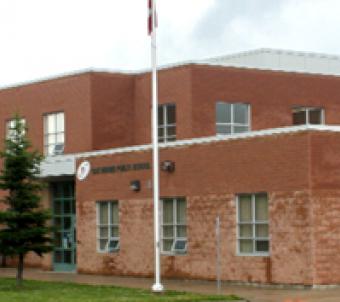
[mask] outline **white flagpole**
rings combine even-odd
[[[157,56],[156,33],[156,0],[152,0],[152,16],[151,49],[152,71],[152,134],[153,156],[153,189],[154,211],[154,230],[155,276],[155,282],[152,287],[152,291],[156,292],[160,292],[164,291],[164,287],[161,283],[160,254],[160,238],[159,205],[159,159],[158,136],[158,111],[157,68]]]

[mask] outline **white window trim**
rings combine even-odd
[[[115,253],[119,252],[120,248],[120,236],[118,237],[112,237],[112,227],[118,227],[118,233],[121,233],[119,232],[120,226],[120,219],[119,202],[114,200],[102,200],[104,201],[100,201],[96,202],[96,235],[97,249],[97,253],[106,254],[111,253]],[[108,203],[108,224],[100,224],[100,204],[103,203]],[[105,245],[105,249],[100,249],[100,239],[101,241],[100,232],[100,227],[107,227],[108,229],[108,233],[107,244]],[[118,224],[113,224],[112,221],[111,217],[112,209],[112,203],[117,203],[118,213]],[[113,240],[117,240],[118,244],[117,248],[110,251],[109,248],[109,243]]]
[[[248,103],[236,102],[234,103],[219,101],[215,104],[215,108],[216,107],[218,103],[226,104],[230,104],[231,106],[231,122],[229,123],[223,123],[217,122],[217,116],[215,116],[216,121],[215,123],[216,129],[218,125],[219,126],[230,126],[231,128],[231,132],[230,134],[224,133],[226,134],[221,133],[217,133],[217,129],[216,131],[216,135],[219,136],[227,136],[225,135],[239,134],[239,132],[237,132],[235,133],[234,128],[238,126],[242,126],[243,127],[247,126],[248,128],[248,130],[244,132],[249,132],[252,130],[251,125],[252,124],[251,117],[251,105]],[[241,123],[235,123],[234,120],[234,105],[238,105],[236,104],[246,105],[247,107],[248,122],[247,124]]]
[[[186,198],[178,197],[166,197],[168,198],[164,198],[165,199],[172,199],[173,205],[173,219],[174,223],[172,224],[164,224],[163,221],[163,207],[164,203],[162,197],[161,202],[160,212],[161,230],[161,254],[164,255],[187,255],[188,249],[188,236],[184,237],[178,237],[177,234],[177,227],[180,226],[185,226],[187,232],[187,223],[185,224],[178,224],[177,221],[177,203],[178,199],[184,199],[185,201],[186,207],[187,203]],[[163,227],[166,226],[173,226],[173,237],[170,238],[174,240],[171,247],[171,251],[164,251],[163,246],[163,239],[171,239],[167,237],[164,237],[163,232]],[[174,249],[174,245],[177,240],[186,240],[186,247],[185,251],[175,251]]]
[[[176,123],[177,120],[176,115],[176,104],[174,103],[167,103],[165,104],[159,104],[158,107],[162,107],[163,109],[163,122],[165,122],[161,125],[158,125],[158,130],[161,129],[163,129],[163,136],[158,136],[158,139],[160,143],[167,143],[171,138],[175,140],[170,140],[171,143],[177,139],[177,134]],[[175,108],[175,123],[169,124],[168,123],[167,119],[168,121],[167,114],[169,105],[170,106],[174,106]],[[176,130],[176,134],[174,135],[168,135],[168,128],[170,127],[174,127]]]
[[[56,112],[53,112],[47,113],[43,115],[43,143],[44,155],[47,156],[52,156],[63,155],[64,153],[66,141],[66,116],[64,112],[65,111],[60,111]],[[57,119],[56,115],[63,113],[64,126],[64,130],[59,132],[52,132],[48,133],[47,130],[47,120],[49,116],[55,116],[55,121],[56,127],[57,129]],[[48,140],[49,136],[53,135],[53,136],[57,137],[59,134],[63,134],[63,143],[48,144]],[[54,145],[54,146],[62,144],[63,144],[63,148],[62,152],[57,154],[54,153],[50,155],[48,149],[50,145]]]
[[[303,125],[325,125],[325,112],[324,108],[320,107],[297,107],[293,108],[293,113],[300,112],[304,112],[305,114],[306,123]],[[314,110],[320,110],[321,112],[321,123],[319,124],[310,124],[309,121],[309,112]]]
[[[256,237],[256,224],[267,224],[269,230],[269,218],[268,216],[268,221],[262,221],[260,222],[255,220],[255,195],[260,193],[264,193],[265,192],[260,192],[258,193],[249,193],[250,196],[251,194],[252,210],[252,221],[248,223],[240,223],[239,218],[239,197],[243,194],[238,194],[235,199],[236,203],[236,242],[237,240],[236,249],[236,254],[237,256],[266,257],[270,256],[270,252],[271,242],[270,233],[268,234],[268,238],[260,237]],[[239,225],[241,224],[252,224],[253,236],[249,239],[253,240],[253,253],[244,253],[240,252],[240,239],[248,239],[244,237],[240,238],[239,231]],[[269,244],[269,251],[267,252],[256,252],[256,240],[259,239],[268,240]],[[269,209],[269,197],[267,193],[268,203],[268,211]]]

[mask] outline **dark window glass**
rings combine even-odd
[[[221,125],[217,125],[216,128],[217,128],[216,130],[218,134],[229,134],[233,133],[231,131],[231,126]]]
[[[164,112],[163,107],[163,106],[158,106],[158,124],[159,126],[164,124],[164,117],[163,110]]]
[[[172,136],[176,135],[176,127],[174,126],[169,126],[167,130],[168,130],[167,133],[168,136]]]
[[[56,248],[57,247],[62,247],[62,237],[60,232],[55,232],[55,236],[54,240]]]
[[[54,254],[54,262],[58,263],[62,263],[63,261],[63,255],[62,251],[56,251]]]
[[[248,105],[244,104],[234,104],[233,108],[234,110],[234,123],[247,124],[248,124]]]
[[[72,263],[71,258],[72,260],[71,255],[72,257],[71,251],[64,251],[64,263]]]
[[[67,230],[71,228],[71,217],[64,217],[64,229]]]
[[[322,124],[322,110],[320,109],[313,109],[309,110],[309,122],[310,124],[314,124],[319,125],[317,124]]]
[[[241,133],[248,132],[248,126],[234,126],[234,133]]]
[[[175,105],[168,105],[167,108],[167,123],[170,124],[175,124],[176,122],[176,109]]]
[[[256,241],[256,251],[259,252],[268,252],[269,250],[269,241]]]
[[[303,125],[310,124],[319,125],[323,123],[323,112],[321,108],[299,108],[301,109],[296,109],[293,113],[293,124],[296,125]]]
[[[306,111],[302,110],[303,111],[297,111],[293,112],[293,125],[305,125],[307,123],[306,116]]]
[[[162,105],[159,105],[158,110],[158,136],[159,142],[163,142],[172,141],[176,140],[176,108],[175,104],[166,104]]]
[[[227,103],[222,103],[220,102],[216,104],[216,117],[217,123],[231,123],[231,104]]]

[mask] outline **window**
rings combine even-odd
[[[304,107],[300,107],[298,108],[294,108],[293,111],[293,125],[317,125],[324,124],[324,111],[322,108]]]
[[[119,210],[117,201],[102,201],[97,203],[97,246],[98,251],[103,252],[111,252],[118,251],[120,247],[119,230]]]
[[[62,112],[56,113],[48,114],[44,116],[44,149],[45,155],[56,155],[63,154],[64,150],[64,113]]]
[[[11,119],[6,122],[6,139],[14,140],[15,136],[15,119]],[[26,124],[26,120],[23,118],[21,118],[20,121],[24,128],[23,134],[25,134],[26,130],[25,128]]]
[[[187,237],[186,214],[186,200],[183,198],[164,198],[162,201],[162,251],[166,253],[186,253],[187,249]]]
[[[241,133],[246,132],[250,130],[250,105],[242,103],[230,103],[218,102],[216,105],[216,130],[217,134],[228,134]]]
[[[237,198],[237,204],[238,240],[238,254],[255,255],[257,254],[262,255],[267,255],[269,252],[269,234],[268,211],[268,198],[266,193],[260,193],[256,194],[240,194]]]
[[[158,136],[159,142],[166,142],[175,141],[176,139],[176,108],[175,104],[166,104],[162,105],[158,105]]]

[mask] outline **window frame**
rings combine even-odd
[[[217,101],[215,104],[215,125],[216,135],[218,136],[231,135],[235,135],[249,132],[252,130],[251,125],[251,105],[250,103],[240,102],[233,102]],[[217,119],[217,113],[216,109],[218,104],[232,105],[231,106],[231,119],[230,123],[218,122]],[[235,123],[234,110],[234,106],[236,105],[246,105],[247,107],[247,116],[248,122],[247,124],[239,123]],[[230,126],[231,132],[232,133],[218,133],[217,130],[218,126]],[[235,127],[239,127],[237,126],[244,127],[248,126],[248,130],[244,132],[235,132]]]
[[[237,240],[236,249],[236,256],[250,256],[269,257],[270,255],[271,244],[270,231],[270,223],[269,200],[269,196],[267,192],[259,192],[255,193],[241,193],[236,195],[236,242]],[[260,194],[264,194],[267,196],[268,210],[268,221],[256,221],[255,204],[256,200],[255,196]],[[243,195],[250,195],[251,197],[252,216],[251,222],[240,222],[239,215],[240,206],[239,208],[240,197]],[[253,244],[253,252],[249,253],[249,252],[240,252],[240,240],[252,240]],[[252,225],[252,237],[240,237],[240,230],[239,226],[243,224],[246,225]],[[256,225],[268,225],[268,237],[256,237]],[[258,252],[256,251],[256,241],[268,241],[268,252],[262,252],[264,251]]]
[[[292,121],[293,126],[313,125],[325,125],[325,109],[322,107],[296,106],[297,107],[293,107],[292,114]],[[309,123],[310,118],[309,111],[320,110],[321,114],[320,119],[320,124],[313,124]],[[305,113],[305,117],[306,123],[302,124],[294,124],[294,113],[298,113],[296,112],[303,112]]]
[[[159,124],[159,116],[158,119],[158,142],[161,143],[165,143],[172,142],[177,140],[177,108],[176,103],[167,103],[163,104],[158,104],[158,108],[157,109],[163,108],[163,124]],[[168,123],[168,107],[171,107],[172,105],[175,109],[175,123],[169,124]],[[175,134],[173,135],[168,135],[168,128],[174,128],[175,130]],[[160,129],[163,129],[163,136],[160,136]]]
[[[188,232],[187,213],[187,201],[185,197],[164,197],[160,199],[161,201],[160,214],[161,230],[160,234],[161,250],[161,255],[186,255],[188,252],[188,235],[187,230]],[[168,200],[172,199],[173,220],[171,224],[170,223],[164,224],[163,218],[164,208],[164,200]],[[186,218],[185,217],[186,224],[181,224],[177,223],[177,204],[179,200],[183,200],[185,204],[185,212]],[[173,237],[164,237],[164,226],[173,226]],[[180,251],[175,249],[175,245],[178,240],[185,240],[186,242],[184,251]],[[172,245],[171,246],[171,250],[165,252],[164,248],[163,241],[173,239]],[[177,227],[186,227],[186,237],[177,236]]]
[[[5,139],[11,139],[11,137],[9,133],[9,130],[11,130],[11,123],[15,121],[15,118],[11,118],[6,120],[5,121]],[[25,117],[21,117],[20,120],[23,123],[24,127],[24,135],[27,134],[27,121]]]
[[[44,155],[47,156],[56,156],[65,154],[66,136],[66,115],[64,111],[54,111],[56,112],[51,112],[43,114],[43,145]],[[49,116],[54,116],[55,121],[54,122],[56,130],[57,128],[57,115],[59,114],[63,114],[63,131],[57,132],[59,131],[47,133],[48,127],[48,120]],[[53,153],[49,154],[49,149],[48,151],[49,146],[56,146],[60,144],[63,144],[63,149],[61,153]],[[55,137],[55,141],[57,141],[57,136],[61,134],[63,134],[63,143],[58,143],[50,144],[48,143],[48,139],[51,135]]]
[[[105,254],[118,253],[120,250],[120,220],[119,201],[117,200],[102,200],[96,202],[96,247],[97,253]],[[100,224],[100,205],[104,203],[108,203],[108,223],[106,224]],[[107,242],[105,246],[105,249],[101,249],[100,246],[100,240],[107,239],[105,238],[100,237],[100,228],[104,228],[102,227],[107,227],[108,231]],[[114,224],[112,220],[112,207],[113,203],[117,205],[118,217],[118,223]],[[110,250],[109,246],[111,242],[112,241],[118,241],[118,246],[114,249]],[[113,227],[117,227],[118,231],[118,237],[116,237],[112,236],[112,229]]]

